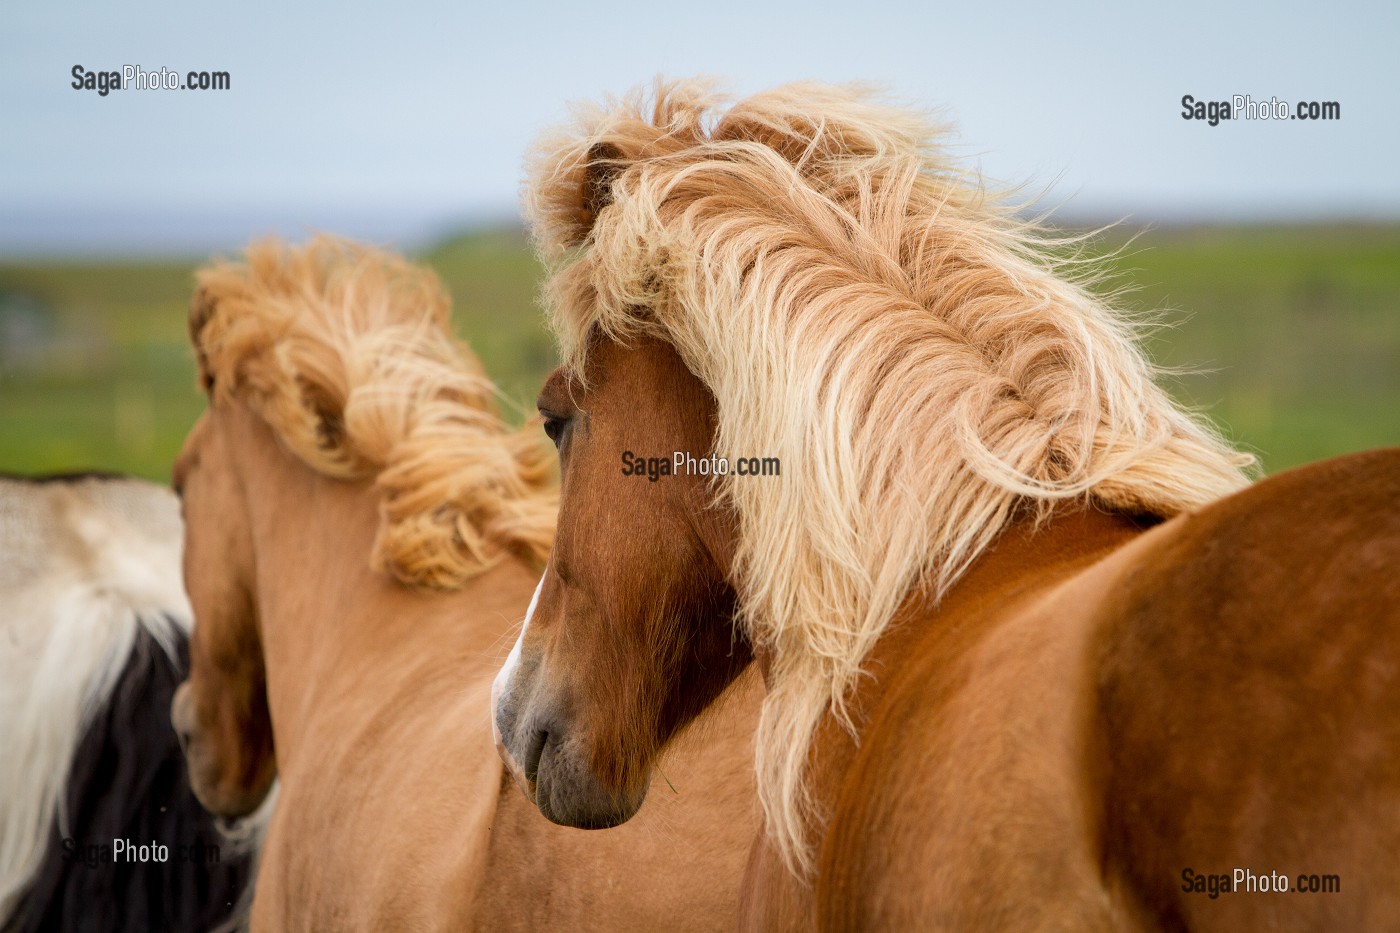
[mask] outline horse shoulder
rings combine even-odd
[[[1006,545],[999,564],[968,574],[973,593],[954,594],[938,612],[906,626],[905,643],[896,646],[881,696],[860,736],[860,745],[837,799],[823,852],[819,908],[824,929],[1117,930],[1131,928],[1133,919],[1099,882],[1095,828],[1085,789],[1092,619],[1082,609],[1093,586],[1082,579],[1084,568],[1094,566],[1140,533],[1125,520],[1092,515],[1071,519],[1055,530]]]

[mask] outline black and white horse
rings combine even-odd
[[[252,879],[255,831],[242,841],[222,833],[193,796],[169,713],[172,694],[186,674],[191,615],[181,578],[182,529],[178,502],[169,489],[140,480],[100,473],[32,478],[0,476],[0,931],[205,931],[236,922],[241,900]]]

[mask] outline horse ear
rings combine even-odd
[[[214,314],[216,303],[214,298],[206,287],[197,287],[192,300],[188,317],[188,328],[191,341],[197,360],[200,384],[207,394],[212,391],[214,379],[201,338],[202,331]]]
[[[591,230],[601,211],[613,201],[612,186],[616,178],[624,169],[624,156],[620,149],[611,143],[601,142],[590,147],[585,163],[581,188],[581,211],[580,222],[585,231]]]

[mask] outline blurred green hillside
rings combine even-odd
[[[1145,310],[1162,309],[1164,326],[1147,339],[1148,350],[1161,365],[1195,372],[1167,382],[1176,396],[1210,415],[1232,439],[1258,454],[1268,473],[1354,450],[1400,444],[1400,226],[1151,230],[1134,239],[1115,263],[1122,274],[1121,283],[1138,287],[1127,303]]]
[[[1164,365],[1196,371],[1171,381],[1172,392],[1218,421],[1232,438],[1259,453],[1270,471],[1356,449],[1400,443],[1400,226],[1163,229],[1143,232],[1113,261],[1119,286],[1133,287],[1126,303],[1141,310],[1162,309],[1165,325],[1148,339],[1149,350]],[[203,408],[183,330],[194,262],[0,264],[0,471],[28,472],[102,467],[164,480],[185,433]],[[521,416],[553,363],[554,352],[536,303],[539,270],[520,231],[495,231],[457,237],[418,257],[437,269],[454,297],[456,329],[473,347]],[[1105,251],[1124,244],[1128,233],[1117,229],[1098,244]]]
[[[186,316],[196,261],[149,263],[0,263],[0,472],[32,472],[98,468],[129,472],[165,481],[185,435],[203,409],[205,399],[196,388],[193,358],[186,341]],[[470,343],[506,396],[505,413],[520,421],[553,364],[553,346],[535,302],[539,270],[523,233],[513,230],[460,236],[419,257],[436,269],[452,293],[456,331]]]

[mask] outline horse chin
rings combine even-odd
[[[186,682],[178,688],[172,703],[171,719],[185,756],[190,787],[199,803],[213,815],[232,820],[247,816],[255,811],[267,797],[272,781],[259,779],[253,787],[229,786],[231,782],[223,779],[224,769],[218,756],[193,720],[193,706]]]
[[[548,754],[541,760],[534,784],[532,797],[541,814],[555,824],[584,829],[606,829],[625,823],[637,813],[646,797],[650,782],[647,778],[634,790],[617,793],[606,788],[574,757],[564,753]]]
[[[270,784],[254,788],[228,787],[228,782],[219,780],[221,770],[215,757],[209,754],[201,741],[194,739],[187,744],[185,752],[191,789],[201,805],[213,815],[232,820],[248,816],[260,806],[270,789]]]

